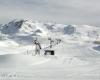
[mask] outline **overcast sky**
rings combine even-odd
[[[4,23],[9,22],[9,21],[17,18],[18,19],[28,19],[44,21],[44,22],[47,21],[68,24],[86,24],[96,26],[100,26],[100,0],[0,0],[0,23]]]

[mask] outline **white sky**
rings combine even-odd
[[[0,23],[4,23],[9,22],[9,21],[17,18],[18,19],[28,19],[44,21],[48,21],[52,22],[51,21],[59,23],[70,24],[84,24],[96,26],[100,26],[100,0],[0,0]]]

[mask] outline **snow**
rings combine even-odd
[[[64,35],[68,37],[69,35],[69,38],[74,38],[81,39],[79,38],[86,40],[93,40],[100,39],[100,28],[98,27],[86,25],[68,25],[62,24],[50,23],[46,23],[37,21],[27,20],[14,20],[12,21],[5,25],[4,24],[0,30],[1,33],[4,34],[11,36],[37,36],[46,37],[55,35],[57,36],[62,35],[62,36]]]
[[[5,40],[1,40],[0,43],[0,79],[3,80],[100,80],[100,51],[97,51],[100,46],[99,44],[96,44],[96,46],[93,42],[87,35],[89,31],[93,31],[99,29],[96,27],[86,25],[80,26],[75,25],[71,25],[71,27],[74,27],[76,31],[72,34],[68,35],[62,33],[64,33],[63,31],[66,25],[68,28],[68,25],[58,24],[50,23],[46,23],[44,27],[44,23],[29,21],[24,20],[23,25],[19,28],[17,33],[15,34],[12,32],[9,34],[8,32],[7,35],[11,36],[11,37],[9,37]],[[42,32],[39,37],[38,35],[38,39],[42,46],[41,55],[34,55],[34,46],[32,42],[32,39],[34,39],[34,35],[33,37],[32,35],[30,39],[30,34],[31,34],[38,30],[38,29]],[[45,47],[48,47],[49,42],[48,40],[48,36],[53,38],[54,42],[55,41],[52,49],[55,51],[55,55],[53,56],[49,55],[45,56],[44,53]],[[57,46],[56,41],[56,40],[57,38],[63,40]],[[47,30],[49,29],[45,27],[48,26],[49,26],[52,25],[52,28],[48,28],[51,30]],[[13,21],[14,23],[8,23],[15,25],[13,24],[17,22],[16,21]],[[13,31],[11,30],[13,29],[9,27],[9,30]],[[74,37],[78,35],[78,39]],[[2,31],[4,30],[1,30],[1,33],[5,34]],[[92,35],[92,33],[90,34],[95,37],[96,37],[96,35]],[[83,38],[88,37],[89,39],[85,39]],[[32,26],[27,26],[30,24]],[[27,37],[28,37],[26,40],[24,39]],[[12,35],[10,34],[12,33],[14,34]],[[78,34],[75,33],[78,32]],[[42,35],[46,34],[45,35],[45,36]],[[14,37],[12,37],[12,36],[14,35]],[[96,48],[93,47],[95,46]]]
[[[99,76],[100,70],[99,72],[100,66],[100,61],[99,63],[100,54],[93,51],[88,48],[88,44],[89,46],[90,44],[83,42],[81,45],[76,42],[76,43],[72,41],[65,41],[67,42],[63,42],[55,46],[54,49],[56,53],[57,54],[53,57],[54,56],[45,56],[41,55],[33,56],[29,54],[28,56],[26,52],[26,51],[29,47],[31,49],[28,51],[32,50],[32,46],[22,46],[21,45],[21,49],[18,51],[19,53],[14,54],[14,52],[17,52],[17,51],[20,47],[16,47],[19,48],[14,50],[16,51],[12,51],[13,53],[13,54],[9,54],[3,55],[0,56],[0,64],[1,68],[0,69],[0,73],[1,79],[12,79],[31,80],[35,79],[36,80],[42,80],[40,79],[47,80],[56,80],[54,79],[61,80],[67,80],[65,79],[72,80],[78,80],[82,79],[91,80],[91,79],[98,80],[100,79],[100,74]],[[15,46],[7,45],[11,48],[12,48]],[[4,53],[7,51],[2,50]],[[7,50],[8,46],[6,49],[4,45],[4,48]],[[5,73],[5,77],[4,75]]]

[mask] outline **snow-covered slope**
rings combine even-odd
[[[100,28],[86,25],[67,25],[61,24],[49,23],[37,22],[39,21],[34,22],[29,20],[14,20],[5,25],[1,25],[0,30],[0,39],[2,39],[2,41],[0,41],[0,79],[5,80],[5,79],[8,80],[8,79],[13,80],[11,79],[18,80],[82,80],[80,79],[87,80],[100,80],[100,50],[99,52],[100,47],[99,40],[94,43],[87,41],[82,41],[83,39],[88,40],[94,40],[100,36]],[[38,40],[41,44],[42,48],[40,52],[42,53],[39,55],[34,56],[35,52],[34,49],[35,49],[33,44],[32,41],[34,36],[38,36]],[[55,51],[55,55],[54,56],[48,55],[45,56],[44,54],[44,50],[48,49],[49,42],[48,37],[55,37],[51,39],[54,41],[52,50],[53,49]],[[57,39],[60,39],[61,41],[58,45],[57,43]],[[21,44],[21,43],[25,43],[26,44]],[[54,38],[57,37],[59,38]]]

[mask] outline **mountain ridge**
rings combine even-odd
[[[95,39],[100,36],[100,28],[92,26],[84,25],[67,25],[63,24],[49,23],[51,22],[46,23],[37,21],[27,20],[14,20],[10,22],[9,23],[2,26],[2,28],[0,28],[0,30],[1,34],[5,34],[10,36],[19,35],[30,36],[28,35],[35,36],[49,36],[47,35],[51,36],[55,36],[58,35],[56,36],[62,35],[60,36],[65,36],[69,37],[68,36],[72,38],[72,37],[74,38],[78,38],[82,37],[84,38],[88,38],[92,37],[90,38],[95,38]]]

